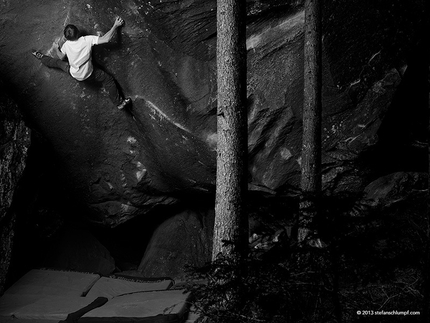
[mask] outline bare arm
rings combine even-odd
[[[55,47],[55,51],[56,51],[58,57],[62,60],[64,59],[66,55],[63,53],[61,51],[59,47]]]
[[[109,42],[112,38],[117,28],[123,25],[124,23],[123,19],[119,17],[117,17],[111,29],[104,35],[99,38],[98,44],[103,44]]]
[[[65,42],[65,41],[64,37],[60,37],[62,38],[57,38],[53,43],[52,47],[51,48],[51,52],[53,51],[62,61],[66,56],[65,54],[60,51],[61,47]]]

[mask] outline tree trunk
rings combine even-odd
[[[427,135],[428,153],[428,184],[427,207],[427,225],[425,235],[426,247],[425,245],[424,264],[422,273],[423,277],[423,303],[422,322],[430,322],[430,130],[430,67],[429,63],[430,51],[430,45],[427,39],[427,33],[423,31],[422,38],[423,48],[421,52],[423,64],[423,69],[426,68],[426,74],[422,81],[427,82],[426,104],[428,121],[428,131]],[[428,0],[425,3],[425,15],[427,18],[430,13],[430,6]],[[430,27],[430,21],[426,19],[423,25],[423,30],[427,32]]]
[[[246,249],[248,238],[248,221],[246,211],[244,206],[247,187],[247,125],[246,102],[246,49],[245,20],[246,16],[245,1],[229,0],[217,0],[217,61],[218,113],[217,164],[216,193],[215,218],[213,248],[213,260],[221,253],[227,256],[240,256]]]
[[[427,208],[427,225],[425,239],[426,237],[426,243],[424,264],[423,277],[424,282],[423,291],[423,309],[422,322],[430,322],[430,132],[429,130],[427,139],[428,147],[428,185]],[[427,72],[427,89],[428,91],[426,95],[427,103],[427,109],[429,120],[428,129],[430,129],[430,65],[426,66]],[[430,52],[429,44],[426,41],[424,52],[424,62],[428,56],[429,58]],[[426,2],[426,13],[429,14],[430,13],[429,6],[428,2]],[[427,29],[430,27],[430,23],[428,22],[424,25]]]
[[[301,165],[302,171],[301,178],[302,200],[300,204],[299,230],[298,235],[298,242],[301,243],[309,236],[309,227],[317,212],[316,202],[321,188],[321,83],[321,9],[319,0],[305,0],[304,63],[304,94],[303,117],[303,135]]]

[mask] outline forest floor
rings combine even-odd
[[[420,322],[423,311],[426,268],[426,253],[428,220],[427,219],[427,198],[422,193],[382,208],[374,209],[369,212],[337,215],[331,214],[323,221],[321,228],[321,238],[326,244],[325,248],[315,248],[301,249],[294,246],[289,239],[278,236],[269,248],[252,253],[246,271],[246,275],[237,279],[231,278],[231,262],[227,259],[197,270],[190,276],[191,288],[196,296],[195,306],[214,322],[403,322]],[[241,302],[227,305],[226,297],[235,290],[240,290],[243,298]],[[208,280],[206,285],[192,284],[192,278]],[[333,206],[326,209],[333,211]]]

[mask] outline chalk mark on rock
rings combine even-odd
[[[160,117],[166,120],[170,123],[182,130],[188,133],[192,134],[192,132],[179,123],[173,120],[168,116],[152,102],[139,95],[135,95],[135,99],[141,99],[145,101],[146,105],[152,109],[152,111],[156,112]]]

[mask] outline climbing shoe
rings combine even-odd
[[[120,110],[122,110],[123,109],[131,103],[131,99],[130,98],[126,98],[120,103],[121,104],[116,107]]]
[[[38,59],[44,58],[43,57],[44,55],[40,52],[36,50],[32,50],[32,55]]]

